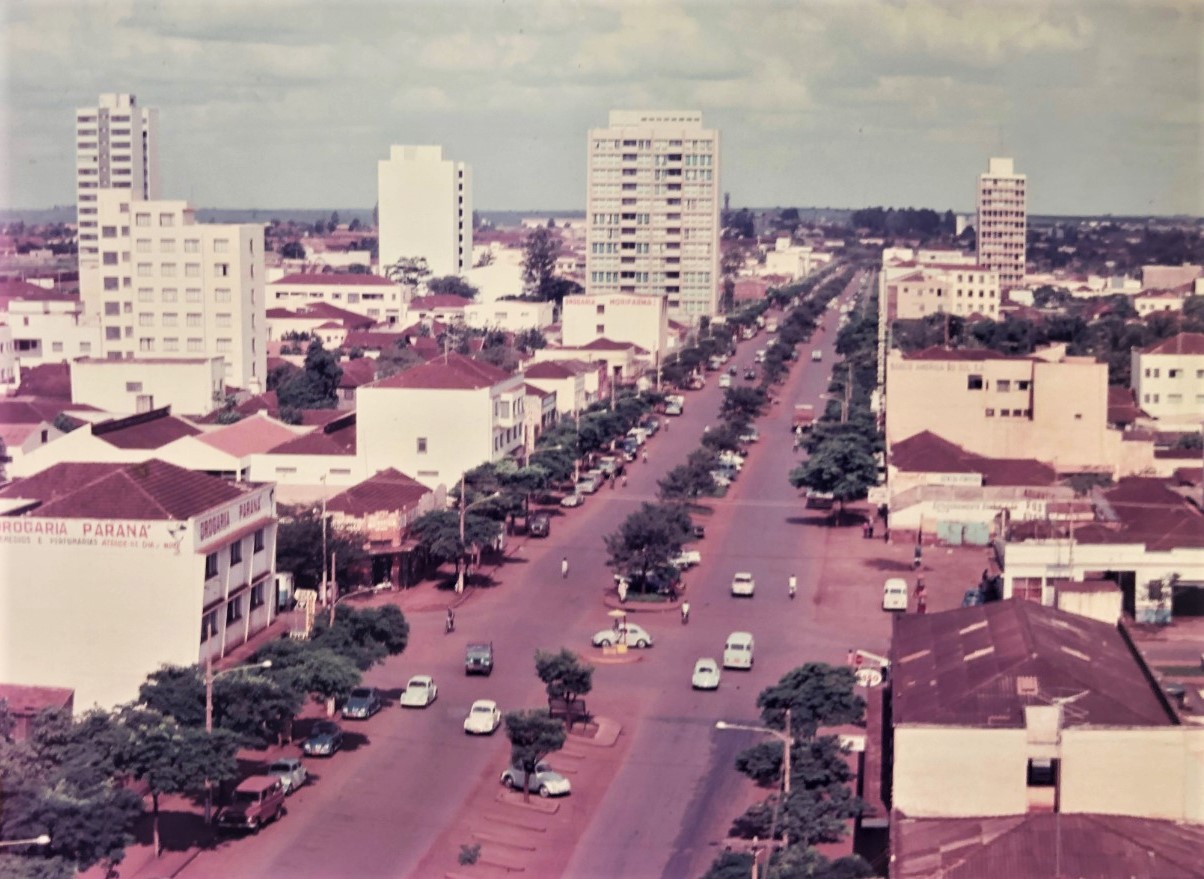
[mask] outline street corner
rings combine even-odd
[[[622,732],[623,728],[619,722],[613,719],[605,717],[595,717],[592,723],[587,725],[580,731],[570,731],[570,742],[604,748],[613,747],[617,742]]]

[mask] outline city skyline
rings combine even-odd
[[[699,110],[725,140],[721,178],[734,206],[910,206],[973,212],[976,179],[990,156],[1011,156],[1030,178],[1032,214],[1204,214],[1200,130],[1202,5],[1189,2],[1008,2],[971,5],[929,2],[753,3],[732,8],[708,3],[550,3],[353,4],[330,8],[306,0],[252,4],[35,3],[13,0],[5,4],[5,94],[0,103],[0,209],[29,209],[71,204],[74,196],[74,111],[108,92],[129,92],[160,112],[163,195],[214,208],[314,208],[371,205],[376,201],[376,162],[392,143],[435,143],[474,168],[475,201],[479,210],[585,209],[587,133],[611,108]]]

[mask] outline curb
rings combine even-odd
[[[592,747],[613,747],[622,732],[622,725],[613,719],[602,717],[595,717],[598,727],[598,732],[593,738],[575,737],[571,740],[576,744],[588,745]]]

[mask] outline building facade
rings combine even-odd
[[[619,294],[595,295],[566,296],[562,303],[562,344],[566,347],[581,347],[602,338],[634,344],[651,353],[654,358],[662,357],[666,349],[669,323],[667,301],[664,297],[636,296]]]
[[[472,263],[472,182],[470,165],[444,157],[441,146],[393,145],[389,157],[378,162],[379,264],[383,272],[398,260],[419,257],[426,259],[432,277],[464,274]]]
[[[1137,404],[1151,416],[1169,422],[1177,422],[1194,429],[1199,427],[1204,406],[1204,333],[1179,333],[1170,338],[1144,349],[1133,349],[1132,354],[1131,382]]]
[[[0,591],[6,612],[0,618],[0,681],[74,688],[76,710],[108,707],[134,699],[144,678],[164,664],[190,665],[223,656],[269,624],[278,610],[274,590],[276,523],[273,486],[236,484],[153,460],[135,464],[62,464],[0,490],[5,512],[0,518]],[[37,571],[37,589],[19,572]]]
[[[720,132],[705,128],[699,111],[611,111],[608,128],[590,129],[588,140],[586,291],[590,294],[652,295],[666,298],[670,316],[688,322],[716,314],[719,288],[720,182]]]
[[[226,384],[254,392],[264,391],[266,376],[266,300],[264,286],[264,227],[256,224],[197,224],[192,208],[185,201],[132,201],[123,189],[99,190],[100,265],[95,273],[81,272],[81,295],[87,308],[97,306],[102,328],[103,355],[109,359],[182,358],[219,355],[224,359]]]
[[[170,359],[112,360],[98,358],[78,358],[69,364],[70,369],[73,403],[90,405],[102,410],[115,413],[144,413],[167,406],[177,412],[197,416],[207,415],[224,403],[224,363],[221,357],[205,357]]]
[[[990,158],[987,172],[979,177],[977,208],[977,247],[979,264],[998,272],[1000,285],[1005,290],[1022,285],[1025,271],[1027,202],[1026,197],[1026,175],[1015,173],[1013,160],[1009,158]]]
[[[158,109],[138,106],[134,94],[101,94],[96,106],[80,108],[76,110],[76,189],[78,248],[81,264],[98,262],[99,230],[97,196],[99,190],[110,188],[121,190],[131,200],[151,200],[160,198],[160,177],[158,157]]]
[[[321,302],[371,318],[377,323],[404,324],[406,317],[406,301],[401,285],[376,275],[344,273],[294,273],[267,284],[268,307],[295,309],[300,306]]]

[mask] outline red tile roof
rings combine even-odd
[[[1107,420],[1109,424],[1117,424],[1124,425],[1131,424],[1140,418],[1149,417],[1137,403],[1132,389],[1123,387],[1109,386],[1107,402]]]
[[[242,457],[255,453],[262,453],[298,436],[298,431],[266,415],[255,414],[229,425],[221,427],[198,436],[198,441],[235,457]]]
[[[473,300],[451,294],[437,294],[413,299],[409,304],[410,312],[429,310],[462,308],[470,304]]]
[[[0,400],[0,424],[7,425],[33,425],[52,420],[54,416],[46,418],[41,407],[33,405],[27,401]],[[62,406],[61,401],[57,409],[61,410]]]
[[[352,389],[375,380],[376,376],[376,362],[370,358],[358,358],[354,359],[345,359],[339,363],[343,372],[339,383],[339,389]]]
[[[375,323],[375,319],[323,302],[312,302],[292,308],[272,308],[267,310],[266,317],[275,320],[310,320],[333,321],[349,328],[369,328]]]
[[[295,286],[371,286],[377,287],[386,286],[396,287],[400,286],[385,278],[377,275],[353,273],[296,273],[285,276],[276,281],[272,282],[268,285],[273,287],[290,285]]]
[[[449,353],[373,383],[369,387],[382,388],[441,389],[477,389],[494,386],[510,377],[508,373],[489,364],[474,360],[456,353]]]
[[[637,353],[646,354],[650,352],[635,343],[616,341],[603,337],[594,340],[584,345],[578,347],[582,350],[632,350]]]
[[[344,348],[348,350],[355,348],[387,351],[391,351],[397,348],[399,342],[404,346],[406,335],[401,332],[370,330],[355,330],[349,332],[344,341]]]
[[[989,458],[970,452],[930,431],[923,431],[891,446],[890,464],[903,472],[940,473],[980,473],[986,486],[1053,486],[1057,478],[1055,469],[1034,459],[1001,459]]]
[[[326,501],[326,510],[353,516],[365,516],[373,513],[403,511],[411,509],[431,493],[430,489],[408,476],[392,468],[382,471]]]
[[[1204,333],[1192,332],[1181,332],[1143,350],[1144,354],[1185,355],[1204,355]]]
[[[575,376],[579,373],[567,365],[568,361],[546,360],[525,366],[524,374],[527,378],[544,379],[562,379]]]
[[[1204,851],[1204,825],[1115,815],[1047,813],[980,818],[912,819],[896,813],[890,830],[891,866],[892,879],[996,879],[1050,879],[1056,877],[1091,879],[1201,879],[1204,875],[1200,852]]]
[[[271,455],[354,455],[356,451],[356,421],[354,412],[346,413],[338,412],[337,416],[317,430],[288,441],[270,450]]]
[[[555,395],[555,392],[543,390],[535,386],[528,383],[524,383],[524,391],[527,396],[533,396],[542,399],[546,399]]]
[[[74,690],[69,688],[33,686],[0,683],[0,701],[4,701],[11,712],[19,716],[33,716],[46,709],[69,709],[73,703]]]
[[[40,517],[165,520],[186,519],[247,494],[254,487],[244,484],[238,484],[154,459],[144,462],[121,464],[57,464],[34,476],[11,483],[0,490],[0,497],[37,499],[42,503],[25,515]]]
[[[1178,720],[1149,679],[1147,670],[1115,626],[1024,600],[1014,599],[935,613],[897,615],[891,642],[893,723],[963,727],[1024,728],[1026,705],[1047,705],[1055,698],[1073,699],[1073,708],[1066,711],[1063,725],[1171,726]],[[1036,694],[1022,695],[1023,685],[1031,681]]]
[[[92,435],[117,448],[128,449],[156,449],[183,436],[192,436],[202,433],[198,428],[186,421],[170,414],[170,407],[93,424]]]

